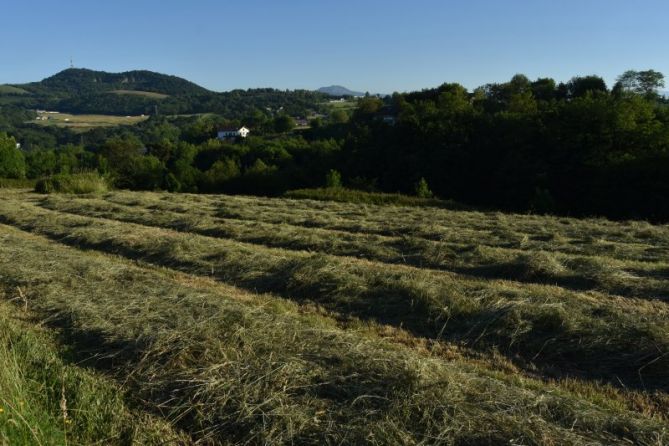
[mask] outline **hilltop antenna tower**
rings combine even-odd
[[[70,57],[70,67],[71,69],[74,68],[73,61],[72,57]]]

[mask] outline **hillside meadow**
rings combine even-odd
[[[78,133],[101,127],[112,127],[122,125],[133,125],[148,119],[148,116],[119,116],[95,114],[80,114],[58,113],[37,113],[39,119],[31,122],[41,126],[54,126],[69,129]]]
[[[636,221],[622,222],[421,207],[238,196],[116,191],[87,195],[43,194],[14,189],[0,189],[0,362],[0,444],[374,444],[661,445],[669,443],[669,226]]]

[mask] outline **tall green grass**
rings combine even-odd
[[[78,194],[100,194],[108,191],[108,185],[106,180],[96,172],[86,172],[88,173],[60,174],[38,180],[35,186],[35,192],[46,194],[55,193]]]
[[[0,305],[0,444],[6,445],[51,444],[104,444],[127,445],[135,443],[150,444],[161,444],[167,439],[179,439],[178,435],[166,424],[148,415],[131,411],[123,400],[123,393],[118,386],[103,377],[70,363],[67,353],[60,351],[56,342],[49,334],[19,319],[18,314],[26,316],[21,299],[18,305],[11,305],[3,300]],[[6,276],[2,282],[6,298],[16,298],[23,293],[20,289],[9,289]]]

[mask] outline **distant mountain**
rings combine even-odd
[[[343,86],[334,85],[332,86],[319,88],[317,91],[326,95],[339,97],[344,96],[364,96],[365,93],[353,91]]]

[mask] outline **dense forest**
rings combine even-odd
[[[23,124],[30,114],[22,104],[3,105],[0,129],[23,145],[16,150],[10,137],[3,137],[2,159],[13,159],[14,170],[5,168],[0,175],[39,177],[82,170],[97,170],[113,179],[118,187],[137,189],[165,189],[173,191],[243,193],[277,195],[291,189],[323,186],[334,170],[345,187],[374,191],[413,193],[419,183],[439,197],[488,208],[574,215],[600,215],[616,218],[642,218],[665,221],[669,219],[669,103],[656,92],[665,84],[662,74],[651,70],[624,72],[611,88],[598,76],[575,77],[563,84],[548,78],[533,80],[518,74],[508,82],[485,85],[470,92],[459,84],[444,84],[437,88],[379,98],[370,96],[359,100],[356,111],[347,115],[340,111],[312,121],[310,130],[292,130],[296,110],[276,110],[288,95],[296,109],[314,109],[320,102],[316,93],[257,90],[253,97],[238,92],[223,93],[211,103],[201,102],[202,110],[220,112],[212,115],[184,117],[154,116],[137,126],[93,130],[81,135],[62,129]],[[222,142],[214,138],[219,127],[244,124],[252,129],[252,136],[244,140]],[[85,101],[85,96],[72,96],[63,101]],[[213,102],[220,101],[221,112]]]

